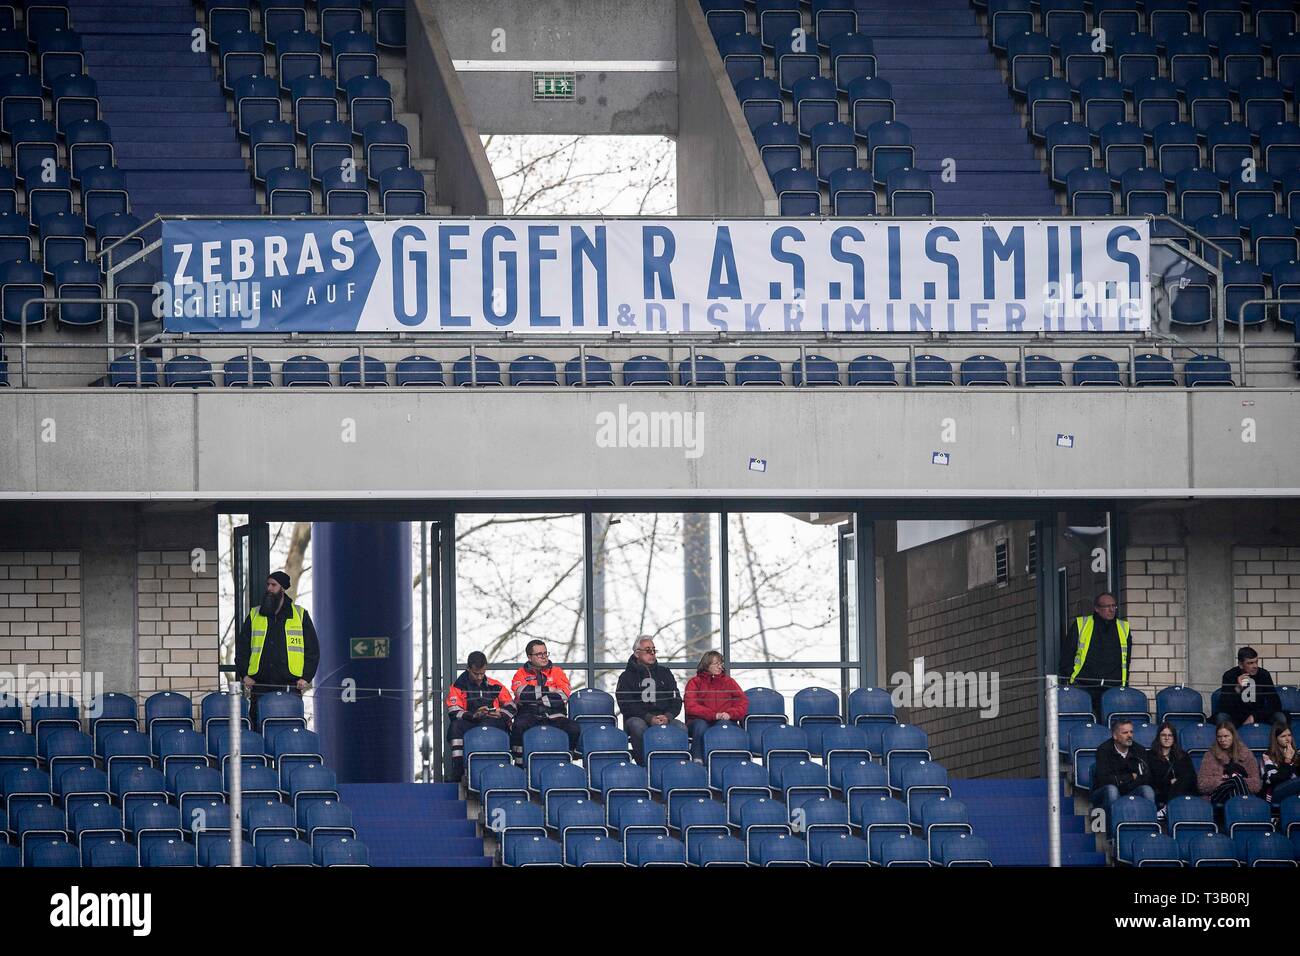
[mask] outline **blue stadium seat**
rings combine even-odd
[[[235,83],[243,77],[257,75],[266,75],[266,66],[264,52],[264,41],[262,36],[248,29],[236,28],[216,34],[216,43],[220,52],[223,85],[226,91],[233,92]]]
[[[819,182],[828,184],[831,175],[840,169],[857,169],[857,153],[854,130],[849,124],[832,121],[817,124],[811,131],[811,148],[814,162],[814,166]]]
[[[693,842],[689,859],[690,864],[698,866],[747,866],[745,845],[733,836],[718,834],[705,834],[697,841]]]
[[[236,127],[241,136],[248,137],[254,124],[267,121],[279,121],[281,117],[278,82],[273,78],[259,73],[240,76],[234,83],[232,92],[236,113]]]
[[[722,788],[724,779],[724,768],[731,765],[747,762],[751,754],[750,737],[747,730],[735,724],[723,721],[715,724],[705,731],[703,742],[705,765],[709,773],[710,785],[716,789]]]
[[[1252,867],[1286,867],[1294,869],[1297,864],[1295,847],[1292,842],[1283,836],[1271,831],[1242,831],[1233,839],[1238,849],[1238,860],[1244,865]]]
[[[327,386],[331,384],[327,365],[324,361],[315,356],[305,354],[293,356],[285,360],[282,365],[282,384],[287,387],[306,386]]]
[[[510,385],[518,386],[559,385],[554,362],[540,355],[528,354],[515,359],[510,363],[508,371]]]
[[[774,177],[782,170],[799,167],[802,156],[798,131],[793,125],[782,122],[773,122],[756,127],[753,134],[765,166],[770,176]]]
[[[1022,96],[1027,95],[1028,84],[1037,78],[1053,76],[1054,63],[1051,41],[1042,34],[1025,32],[1011,37],[1007,41],[1007,55],[1011,78],[1011,87],[1013,92]]]
[[[27,302],[44,297],[45,292],[41,267],[30,261],[0,262],[0,319],[5,324],[17,326],[36,326],[45,321],[45,310],[43,306],[26,307]]]
[[[781,123],[783,119],[783,103],[779,86],[772,80],[760,77],[753,77],[741,81],[736,86],[736,95],[741,104],[747,124],[751,130],[773,123]]]
[[[364,361],[364,380],[362,371],[363,367],[361,355],[353,355],[339,363],[339,385],[347,387],[382,387],[387,385],[387,366],[383,361],[372,355],[366,355]]]
[[[926,171],[904,166],[892,169],[886,175],[886,191],[891,214],[898,216],[930,216],[934,214],[934,193],[931,183],[930,174]]]
[[[877,72],[877,63],[871,38],[867,35],[855,31],[832,35],[827,45],[831,64],[831,71],[837,90],[848,93],[853,83],[861,79],[875,76]]]
[[[1276,266],[1296,260],[1300,255],[1300,244],[1296,240],[1294,223],[1288,218],[1270,212],[1253,218],[1247,224],[1252,259],[1265,275],[1271,275]]]
[[[781,91],[790,92],[795,82],[806,77],[819,75],[820,61],[815,41],[809,36],[802,33],[785,33],[774,37],[773,52],[777,78]],[[757,36],[741,33],[719,39],[719,51],[722,55],[733,85],[744,79],[762,77],[764,72],[762,46]]]
[[[384,77],[373,75],[354,76],[346,83],[345,90],[354,137],[360,137],[366,126],[373,122],[394,120],[394,107],[391,86]]]
[[[1007,50],[1011,38],[1034,29],[1034,20],[1029,0],[989,0],[988,5],[990,20],[992,45],[996,51]]]
[[[735,384],[739,386],[762,385],[784,385],[780,363],[766,355],[749,354],[736,361],[735,366]]]
[[[797,129],[801,136],[809,137],[813,128],[820,123],[838,120],[838,91],[833,80],[820,76],[809,76],[794,82],[792,90],[792,97]]]
[[[873,76],[860,76],[848,85],[849,119],[856,133],[861,136],[875,122],[895,120],[896,108],[892,87],[888,80]]]
[[[830,175],[829,186],[832,214],[838,216],[862,217],[875,215],[877,210],[875,189],[871,174],[867,169],[838,169]]]
[[[1138,80],[1133,87],[1137,123],[1150,135],[1158,128],[1169,123],[1178,123],[1181,118],[1177,87],[1167,78],[1156,76]]]
[[[1093,50],[1095,40],[1089,33],[1077,32],[1054,38],[1054,44],[1059,45],[1063,76],[1068,86],[1073,90],[1080,91],[1090,82],[1106,77],[1107,57],[1104,51]],[[1086,103],[1087,95],[1082,99]],[[1027,88],[1027,98],[1030,92]]]
[[[634,356],[624,361],[622,370],[623,384],[627,386],[670,386],[672,382],[670,367],[666,361],[658,356],[645,354]]]
[[[1116,56],[1116,74],[1123,87],[1129,91],[1134,91],[1141,80],[1159,77],[1159,42],[1148,34],[1137,33],[1114,36],[1112,45]]]
[[[193,354],[181,354],[167,360],[164,366],[164,384],[168,387],[211,387],[215,385],[211,363],[201,356]]]
[[[1169,77],[1179,88],[1183,88],[1191,81],[1212,75],[1212,57],[1208,40],[1201,34],[1185,32],[1164,39],[1164,49]],[[1191,31],[1190,22],[1184,31]]]
[[[789,36],[792,30],[802,29],[802,16],[797,0],[758,0],[756,7],[756,15],[763,46],[772,48],[778,36],[783,35]]]
[[[328,867],[341,866],[369,866],[369,849],[362,841],[345,837],[341,837],[322,844],[316,857],[316,865]],[[517,865],[559,862],[549,848],[520,850]],[[317,853],[315,846],[312,850]]]
[[[723,60],[723,66],[733,86],[744,79],[762,78],[763,72],[763,45],[755,35],[746,33],[736,33],[718,37],[718,52]]]
[[[905,373],[905,384],[919,386],[950,386],[954,384],[951,363],[939,356],[931,354],[918,354],[908,363]]]
[[[1119,365],[1108,356],[1097,354],[1089,354],[1074,360],[1072,368],[1072,384],[1076,386],[1098,385],[1103,386],[1123,386]]]
[[[404,357],[395,364],[395,384],[399,387],[411,386],[434,387],[445,385],[442,366],[438,360],[425,355],[416,354]]]
[[[1285,88],[1276,78],[1258,76],[1242,82],[1237,90],[1237,96],[1242,108],[1244,122],[1250,130],[1258,136],[1265,129],[1288,120],[1288,108]]]
[[[324,118],[312,124],[306,131],[306,142],[309,160],[308,168],[314,181],[321,181],[326,170],[335,169],[342,170],[356,165],[353,153],[351,128],[348,124]]]
[[[387,168],[380,176],[379,188],[381,208],[385,215],[409,215],[416,216],[425,214],[426,197],[423,173],[404,165]]]
[[[372,12],[377,47],[388,49],[404,49],[406,45],[406,6],[403,0],[371,0]]]
[[[266,30],[267,35],[273,38],[271,46],[276,60],[280,86],[283,92],[291,92],[294,82],[303,76],[323,74],[321,45],[318,37],[302,28],[289,28],[277,33]],[[343,88],[340,80],[339,89]]]
[[[1120,189],[1123,211],[1128,215],[1166,215],[1169,210],[1169,202],[1163,175],[1159,170],[1145,167],[1138,167],[1127,170],[1121,177]]]
[[[100,270],[97,264],[79,260],[68,260],[57,265],[54,270],[54,285],[55,295],[60,298],[99,298],[103,296]],[[104,310],[102,306],[90,303],[60,303],[57,308],[57,319],[62,324],[82,327],[100,324],[104,317]]]
[[[110,839],[89,848],[88,854],[81,864],[96,868],[133,868],[138,866],[137,851],[123,840]]]
[[[1227,311],[1224,317],[1224,322],[1235,325],[1239,323],[1248,326],[1261,325],[1266,319],[1265,307],[1261,305],[1246,306],[1247,302],[1267,298],[1263,271],[1255,264],[1238,260],[1224,264],[1223,279]]]
[[[330,44],[335,75],[340,90],[345,90],[347,82],[358,76],[379,76],[379,61],[375,39],[368,34],[354,30],[347,30],[333,35],[330,39]]]
[[[781,216],[819,215],[821,211],[821,197],[815,172],[805,168],[791,168],[776,172],[772,178],[780,205]]]
[[[270,37],[278,37],[283,33],[289,31],[306,31],[306,19],[305,0],[258,0],[262,13],[262,23],[265,34]]]
[[[1112,123],[1103,127],[1099,133],[1100,148],[1104,164],[1112,181],[1119,182],[1124,173],[1131,169],[1141,168],[1147,166],[1147,159],[1144,130],[1135,123]]]
[[[1102,76],[1086,79],[1080,85],[1080,97],[1083,108],[1083,122],[1093,134],[1099,134],[1102,129],[1113,123],[1126,123],[1128,118],[1124,87],[1116,80]],[[1085,36],[1084,40],[1090,42],[1091,38]],[[1066,116],[1062,118],[1068,121],[1072,117]]]
[[[1235,384],[1232,375],[1231,367],[1225,359],[1207,354],[1200,354],[1188,359],[1184,364],[1184,384],[1189,387],[1212,386],[1231,386]]]
[[[1111,189],[1111,178],[1105,169],[1087,166],[1074,169],[1067,175],[1066,190],[1071,215],[1080,216],[1110,216],[1114,211],[1114,199]]]
[[[1214,866],[1226,866],[1233,867],[1238,865],[1235,846],[1231,838],[1223,834],[1197,834],[1185,842],[1180,841],[1184,854],[1183,859],[1186,864],[1193,867]]]
[[[467,355],[456,360],[452,367],[452,385],[460,387],[477,387],[500,386],[502,382],[499,362],[479,354],[471,366],[471,356]]]
[[[1129,846],[1130,864],[1136,866],[1182,867],[1182,863],[1178,843],[1173,837],[1154,832],[1147,831],[1135,835]]]
[[[363,215],[369,213],[369,193],[364,182],[355,171],[347,172],[341,168],[328,168],[322,170],[321,191],[325,201],[325,212],[330,215],[342,216]]]
[[[1076,169],[1093,166],[1093,153],[1091,133],[1085,125],[1068,122],[1060,122],[1048,127],[1045,136],[1045,145],[1049,162],[1050,176],[1053,183],[1064,186],[1070,173]]]
[[[678,381],[682,387],[703,387],[728,384],[726,369],[722,361],[714,356],[696,353],[681,360],[678,365]],[[598,381],[597,384],[612,384],[612,377],[608,382]]]
[[[1140,387],[1163,386],[1173,387],[1178,384],[1173,363],[1167,356],[1151,353],[1143,353],[1135,356],[1133,366],[1133,384]]]
[[[249,135],[252,152],[254,177],[260,182],[265,181],[267,173],[271,170],[294,166],[296,162],[296,148],[294,140],[294,130],[291,124],[276,120],[268,120],[253,123],[250,127]]]

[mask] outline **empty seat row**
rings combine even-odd
[[[730,374],[722,361],[707,354],[681,360],[675,373],[666,359],[642,354],[622,362],[622,386],[688,387],[737,385],[796,386],[894,386],[900,384],[896,364],[880,356],[864,355],[849,361],[842,377],[840,363],[819,354],[791,363],[789,374],[777,360],[759,354],[737,359]],[[902,384],[910,386],[1067,385],[1063,364],[1047,355],[1031,355],[1009,367],[1006,361],[990,355],[976,355],[962,361],[955,373],[951,361],[928,353],[902,365]],[[467,356],[452,362],[450,382],[453,386],[615,386],[614,366],[602,357],[587,355],[585,374],[578,358],[567,361],[561,376],[552,360],[532,354],[511,362],[504,376],[500,363],[479,354],[477,364]],[[218,382],[211,362],[197,354],[178,355],[164,362],[161,377],[155,359],[125,354],[112,362],[106,384],[118,386],[212,387]],[[1150,352],[1134,357],[1131,381],[1116,360],[1099,353],[1075,358],[1068,383],[1077,386],[1178,385],[1178,376],[1172,358]],[[329,364],[316,356],[298,355],[281,362],[280,385],[323,387],[335,383]],[[389,385],[389,367],[375,356],[352,356],[338,364],[337,382],[344,386],[380,387]],[[229,358],[222,367],[222,383],[228,387],[270,387],[276,384],[269,361],[254,355],[251,365],[246,357]],[[448,383],[440,360],[413,354],[395,364],[394,383],[399,386],[443,386]],[[1229,362],[1213,355],[1195,355],[1183,362],[1182,377],[1186,386],[1233,384]],[[1190,306],[1174,313],[1189,325],[1202,321]],[[1236,296],[1253,296],[1255,288],[1243,285],[1232,290]],[[1193,301],[1198,286],[1181,292]],[[1247,312],[1248,323],[1254,319],[1255,306]]]

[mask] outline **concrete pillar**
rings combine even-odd
[[[1203,502],[1187,513],[1187,578],[1186,599],[1188,676],[1189,684],[1203,691],[1209,707],[1209,692],[1217,686],[1223,671],[1235,663],[1232,555],[1236,503]]]
[[[89,674],[103,674],[103,691],[136,694],[139,687],[137,631],[137,565],[138,535],[136,505],[104,505],[83,509],[81,556],[82,592],[82,669]]]

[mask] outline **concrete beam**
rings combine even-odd
[[[1300,496],[1300,452],[1290,440],[1297,392],[1254,388],[1249,394],[1259,434],[1278,439],[1244,444],[1222,425],[1241,413],[1239,390],[807,389],[511,389],[454,389],[134,390],[6,391],[0,394],[0,447],[16,450],[0,458],[0,498],[233,500],[237,499],[515,499],[540,497],[935,498],[1159,499],[1188,497],[1279,498]],[[286,423],[282,440],[262,441],[267,421]],[[664,438],[675,447],[651,446],[652,427],[678,428]],[[58,442],[41,441],[45,420],[58,422]],[[1074,448],[1059,447],[1057,434],[1074,435]],[[766,471],[751,470],[750,459],[766,460]],[[935,451],[948,454],[947,464],[934,463]],[[951,424],[956,442],[942,441]]]
[[[687,93],[680,97],[677,158],[678,210],[680,215],[757,216],[779,216],[779,205],[775,193],[697,0],[677,0],[677,43],[678,89]]]
[[[454,215],[498,216],[503,214],[503,203],[467,99],[456,72],[429,0],[407,0],[407,107],[421,115],[420,134],[422,155],[435,157],[437,164],[435,175],[437,203],[449,206]]]

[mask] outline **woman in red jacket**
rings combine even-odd
[[[685,714],[691,739],[691,752],[695,759],[703,761],[703,735],[708,728],[719,721],[743,722],[748,710],[748,701],[738,683],[727,675],[721,652],[710,650],[703,655],[699,663],[696,676],[687,683],[684,696]]]

